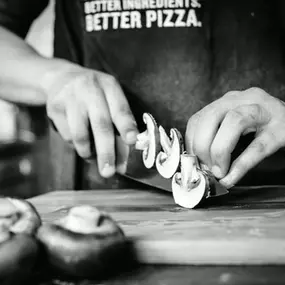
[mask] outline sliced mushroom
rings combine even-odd
[[[19,199],[14,199],[2,198],[0,201],[0,278],[0,284],[23,284],[31,274],[36,263],[39,251],[38,243],[33,235],[41,223],[39,216],[34,207],[27,201]]]
[[[170,131],[170,139],[162,126],[159,127],[160,138],[160,142],[163,151],[159,152],[156,159],[156,166],[157,170],[161,176],[168,179],[172,177],[178,169],[180,161],[180,156],[184,150],[183,145],[183,141],[181,133],[177,129],[173,128]]]
[[[207,197],[208,191],[209,190],[208,183],[206,176],[200,170],[198,167],[197,157],[190,155],[184,152],[181,156],[181,172],[177,172],[173,177],[172,182],[172,191],[175,203],[185,208],[195,208],[203,199]]]
[[[108,215],[98,211],[96,208],[84,205],[70,209],[67,216],[52,224],[46,224],[41,227],[38,232],[38,238],[43,245],[45,249],[49,264],[53,268],[60,273],[67,276],[88,278],[89,277],[97,277],[107,272],[106,268],[114,262],[122,252],[126,240],[123,232],[113,219]],[[119,257],[123,261],[122,256]]]
[[[145,131],[141,133],[137,136],[137,141],[135,147],[136,149],[141,150],[143,151],[142,155],[143,159],[143,162],[146,168],[150,169],[154,166],[156,157],[161,147],[160,148],[159,134],[158,127],[156,122],[152,115],[148,113],[144,113],[143,116],[143,120],[147,127]]]

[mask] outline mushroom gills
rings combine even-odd
[[[170,139],[162,126],[159,127],[160,139],[160,143],[163,150],[158,153],[156,160],[156,167],[159,174],[165,178],[169,179],[173,176],[179,167],[180,161],[180,157],[184,150],[183,143],[182,135],[177,129],[173,128],[170,131]]]
[[[155,163],[155,160],[157,155],[160,150],[159,135],[158,127],[156,122],[152,115],[148,113],[144,113],[143,116],[143,120],[146,126],[146,130],[143,132],[137,135],[137,141],[134,147],[138,150],[142,150],[142,159],[145,166],[145,167],[149,169],[153,167]]]

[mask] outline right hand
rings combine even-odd
[[[128,145],[134,144],[138,133],[137,126],[129,105],[119,84],[113,76],[103,73],[75,65],[71,67],[58,72],[56,70],[47,76],[45,84],[47,96],[47,112],[48,116],[53,122],[58,131],[65,141],[72,143],[76,150],[79,156],[86,160],[91,160],[93,157],[91,140],[94,139],[94,144],[99,173],[105,178],[113,176],[116,171],[121,173],[125,172],[128,152],[116,153],[115,133],[114,126],[115,126],[124,142]]]

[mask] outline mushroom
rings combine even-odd
[[[12,198],[13,199],[3,198],[0,201],[0,280],[0,284],[23,284],[24,280],[27,280],[33,270],[37,260],[39,250],[37,241],[33,235],[41,223],[39,216],[34,207],[28,202],[24,200]]]
[[[198,158],[196,156],[185,153],[182,153],[180,161],[181,165],[181,172],[177,172],[172,179],[172,191],[175,203],[185,208],[189,208],[191,209],[196,207],[200,204],[206,199],[210,197],[215,197],[227,194],[229,193],[226,187],[220,184],[215,178],[213,174],[209,171],[207,166],[198,162]]]
[[[161,148],[159,138],[159,133],[157,124],[155,120],[152,115],[148,113],[144,113],[143,116],[143,120],[147,127],[145,131],[137,135],[137,141],[135,147],[137,150],[141,150],[143,151],[142,156],[145,167],[149,169],[153,167],[154,166],[156,157]]]
[[[126,240],[123,232],[113,219],[109,216],[99,211],[95,207],[84,205],[71,208],[66,216],[51,224],[46,224],[41,227],[38,232],[37,237],[44,247],[47,257],[49,265],[57,272],[65,276],[86,278],[91,277],[97,277],[108,271],[106,268],[112,265],[113,266],[112,262],[116,261],[122,258],[119,254],[126,254],[122,252]]]
[[[184,152],[181,156],[181,172],[177,172],[172,179],[172,191],[175,203],[185,208],[189,208],[191,209],[195,207],[208,195],[209,187],[206,177],[203,173],[199,168],[198,161],[196,156],[190,155]]]
[[[16,216],[17,214],[18,218],[10,227],[9,230],[15,234],[22,233],[24,233],[30,235],[34,235],[39,227],[41,226],[41,219],[38,213],[32,204],[25,200],[13,198],[7,198],[10,203],[17,209]]]
[[[162,126],[161,125],[159,128],[160,138],[160,142],[163,151],[159,152],[156,159],[156,166],[157,170],[160,174],[162,176],[167,179],[172,177],[178,169],[180,161],[180,156],[183,151],[183,140],[181,134],[177,129],[173,128],[170,131],[170,140]]]

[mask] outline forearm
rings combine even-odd
[[[45,57],[40,55],[22,39],[16,35],[2,27],[0,27],[0,98],[11,102],[32,105],[44,105],[46,102],[47,96],[45,80],[49,78],[49,74],[55,73],[62,69],[74,65],[64,60],[43,58]]]

